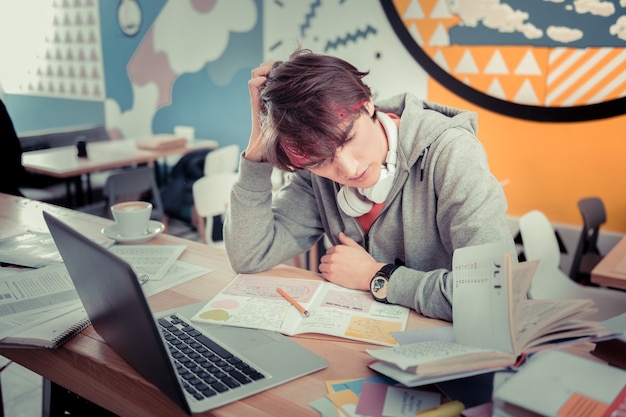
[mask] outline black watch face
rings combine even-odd
[[[387,280],[382,277],[375,277],[371,283],[371,291],[375,299],[380,300],[386,300],[387,296]]]

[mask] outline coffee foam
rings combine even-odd
[[[135,211],[144,210],[150,207],[150,203],[140,202],[129,202],[125,203],[120,203],[113,206],[112,209],[120,211]]]

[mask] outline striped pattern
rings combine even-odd
[[[597,103],[625,96],[626,90],[626,49],[618,48],[590,48],[586,49],[556,48],[550,52],[546,82],[547,86],[546,99],[546,104],[552,106],[568,106]]]

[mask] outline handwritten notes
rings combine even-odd
[[[319,333],[384,345],[391,346],[398,344],[390,333],[405,330],[409,310],[405,307],[385,304],[374,301],[368,292],[348,289],[323,281],[244,274],[239,274],[234,281],[201,309],[191,320],[202,322],[218,322],[228,325],[278,331],[287,335],[293,335],[305,333]],[[280,287],[310,312],[310,317],[305,317],[275,290]]]

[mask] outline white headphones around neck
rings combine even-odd
[[[353,217],[357,217],[367,213],[372,209],[374,203],[381,203],[385,201],[392,187],[396,169],[398,138],[398,128],[394,122],[387,114],[380,112],[376,112],[377,118],[381,123],[387,135],[389,149],[386,159],[386,165],[381,166],[381,172],[379,180],[372,187],[366,188],[358,188],[347,186],[342,186],[339,191],[337,197],[338,204],[342,211],[348,215]]]

